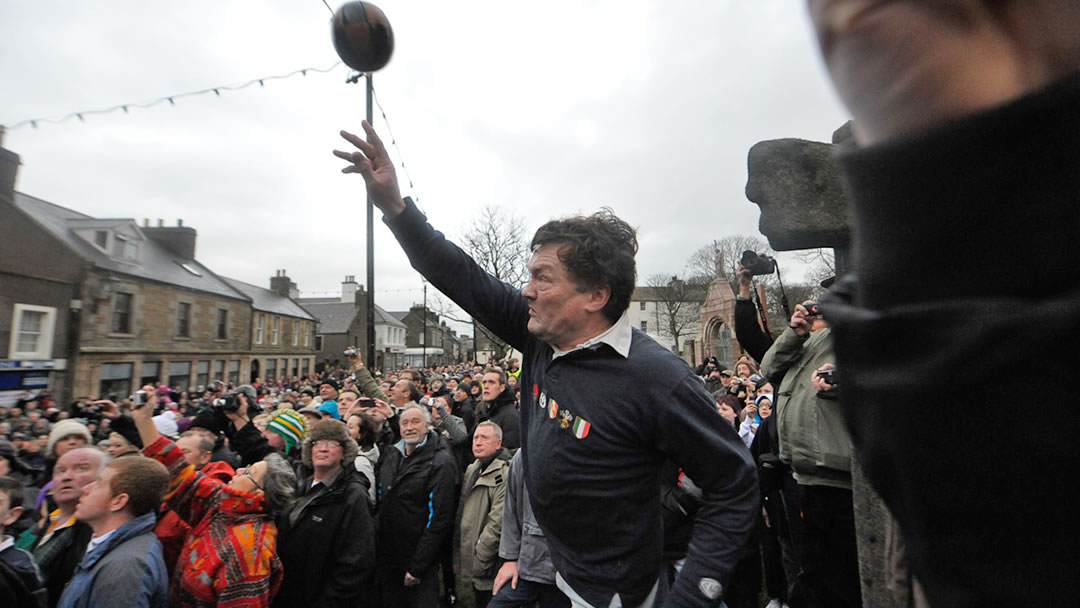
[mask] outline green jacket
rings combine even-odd
[[[509,473],[510,453],[503,448],[481,472],[481,462],[477,460],[470,464],[465,473],[462,497],[462,513],[460,531],[461,571],[463,576],[472,578],[474,589],[490,590],[499,567],[498,555],[502,525],[506,483]]]
[[[367,367],[361,363],[353,368],[356,379],[356,386],[361,392],[363,396],[378,399],[389,402],[389,397],[380,390],[378,382],[374,378]]]
[[[781,460],[791,465],[800,484],[851,488],[850,465],[852,454],[852,443],[845,424],[840,403],[831,394],[819,393],[813,386],[811,380],[813,373],[824,364],[835,362],[830,331],[827,327],[801,337],[788,327],[779,337],[763,358],[760,370],[765,377],[771,379],[783,374],[783,379],[776,391],[775,415],[779,438]]]

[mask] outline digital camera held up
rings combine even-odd
[[[240,404],[238,396],[236,393],[227,393],[213,400],[212,404],[214,408],[219,409],[224,412],[236,412],[240,409]]]
[[[768,275],[776,272],[776,262],[774,258],[762,254],[758,254],[751,250],[745,250],[740,259],[741,265],[753,275],[751,276]]]

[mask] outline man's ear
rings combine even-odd
[[[588,293],[588,299],[586,303],[586,311],[592,313],[598,312],[602,311],[610,299],[611,295],[611,290],[610,286],[605,285],[591,289]]]
[[[0,521],[0,525],[6,528],[14,523],[21,515],[23,511],[23,506],[13,507],[14,508],[9,509],[7,517],[2,521]]]
[[[109,502],[109,510],[113,512],[118,512],[123,510],[127,507],[129,500],[129,495],[126,493],[122,493],[113,496]]]

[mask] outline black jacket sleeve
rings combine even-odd
[[[748,299],[737,298],[735,303],[734,316],[734,326],[736,339],[745,351],[756,361],[760,362],[773,342],[772,337],[761,326],[758,321],[758,314],[756,306],[752,300]]]
[[[366,497],[366,492],[354,477],[354,471],[345,471],[348,476],[346,495],[342,508],[346,510],[339,526],[334,535],[332,558],[329,562],[331,571],[319,597],[312,598],[311,606],[355,607],[372,587],[375,558],[375,546],[372,520]]]
[[[231,448],[239,455],[244,466],[248,466],[262,460],[266,455],[275,451],[252,422],[248,421],[241,429],[237,429],[231,423],[224,428],[230,443]]]
[[[487,273],[465,252],[445,238],[442,233],[434,230],[409,198],[405,198],[406,209],[398,216],[386,222],[391,229],[416,270],[479,322],[520,351],[524,351],[527,338],[528,305],[519,290]]]

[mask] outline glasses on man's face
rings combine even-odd
[[[320,440],[313,442],[313,446],[319,448],[328,448],[341,447],[341,442],[334,440]]]
[[[261,486],[250,473],[250,467],[243,467],[236,472],[247,477],[255,486],[257,490],[262,490]]]

